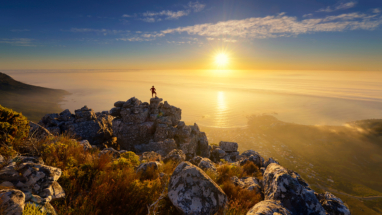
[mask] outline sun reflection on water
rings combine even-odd
[[[226,113],[228,108],[226,102],[225,94],[223,91],[219,91],[217,95],[217,103],[216,120],[216,126],[219,127],[225,127],[227,123],[227,117]]]

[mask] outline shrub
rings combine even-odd
[[[29,134],[29,123],[26,117],[21,114],[14,111],[10,109],[3,107],[0,104],[0,144],[13,145],[17,144],[18,142],[23,140],[27,138]]]
[[[37,205],[32,203],[27,203],[29,204],[25,204],[24,211],[23,210],[23,215],[45,215],[48,213],[41,211],[41,207]]]
[[[140,163],[139,156],[135,154],[135,153],[131,151],[128,151],[123,153],[122,152],[121,157],[126,159],[128,161],[134,166],[138,166]]]

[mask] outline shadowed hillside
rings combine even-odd
[[[58,104],[62,99],[63,96],[70,93],[63,90],[52,89],[30,85],[17,81],[12,78],[4,73],[0,73],[0,105],[10,108],[16,111],[21,112],[31,120],[36,121],[40,120],[46,113],[60,112],[61,110]]]
[[[271,115],[256,115],[248,118],[248,127],[240,129],[227,129],[201,128],[206,131],[209,141],[217,143],[222,140],[229,141],[236,140],[239,144],[239,151],[250,149],[257,151],[266,157],[272,157],[288,168],[298,172],[316,191],[326,190],[337,195],[348,204],[353,214],[382,214],[382,170],[382,140],[380,129],[382,120],[363,120],[349,123],[344,126],[325,126],[305,125],[283,122]]]

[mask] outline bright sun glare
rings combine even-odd
[[[215,60],[216,64],[220,67],[226,66],[227,65],[229,60],[227,54],[223,53],[220,53],[216,55]]]

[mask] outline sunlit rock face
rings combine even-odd
[[[323,193],[325,194],[319,194],[315,193],[321,204],[328,214],[339,215],[349,215],[351,214],[349,208],[344,204],[342,200],[331,193],[327,192]]]
[[[291,215],[291,213],[285,208],[283,206],[280,201],[266,200],[258,203],[248,211],[246,215]]]
[[[314,191],[310,189],[307,183],[295,172],[287,169],[275,163],[268,164],[268,166],[264,174],[264,192],[265,200],[277,200],[281,202],[283,206],[287,209],[293,214],[304,214],[325,215],[326,213],[324,209],[321,205],[319,201],[316,197]]]
[[[208,141],[205,133],[200,131],[198,125],[188,126],[181,121],[181,109],[170,105],[166,101],[162,103],[163,99],[157,97],[150,99],[150,104],[141,101],[134,97],[125,102],[119,101],[114,104],[115,107],[110,110],[111,115],[116,117],[112,123],[113,132],[117,139],[119,145],[121,149],[134,151],[138,153],[142,153],[146,151],[154,151],[164,156],[174,149],[181,149],[188,159],[198,155],[205,157],[209,157],[209,150]]]
[[[214,214],[225,207],[228,201],[227,197],[223,190],[201,169],[188,162],[182,162],[177,166],[172,175],[170,181],[168,188],[168,197],[175,207],[184,214],[189,215],[193,214],[206,215]]]

